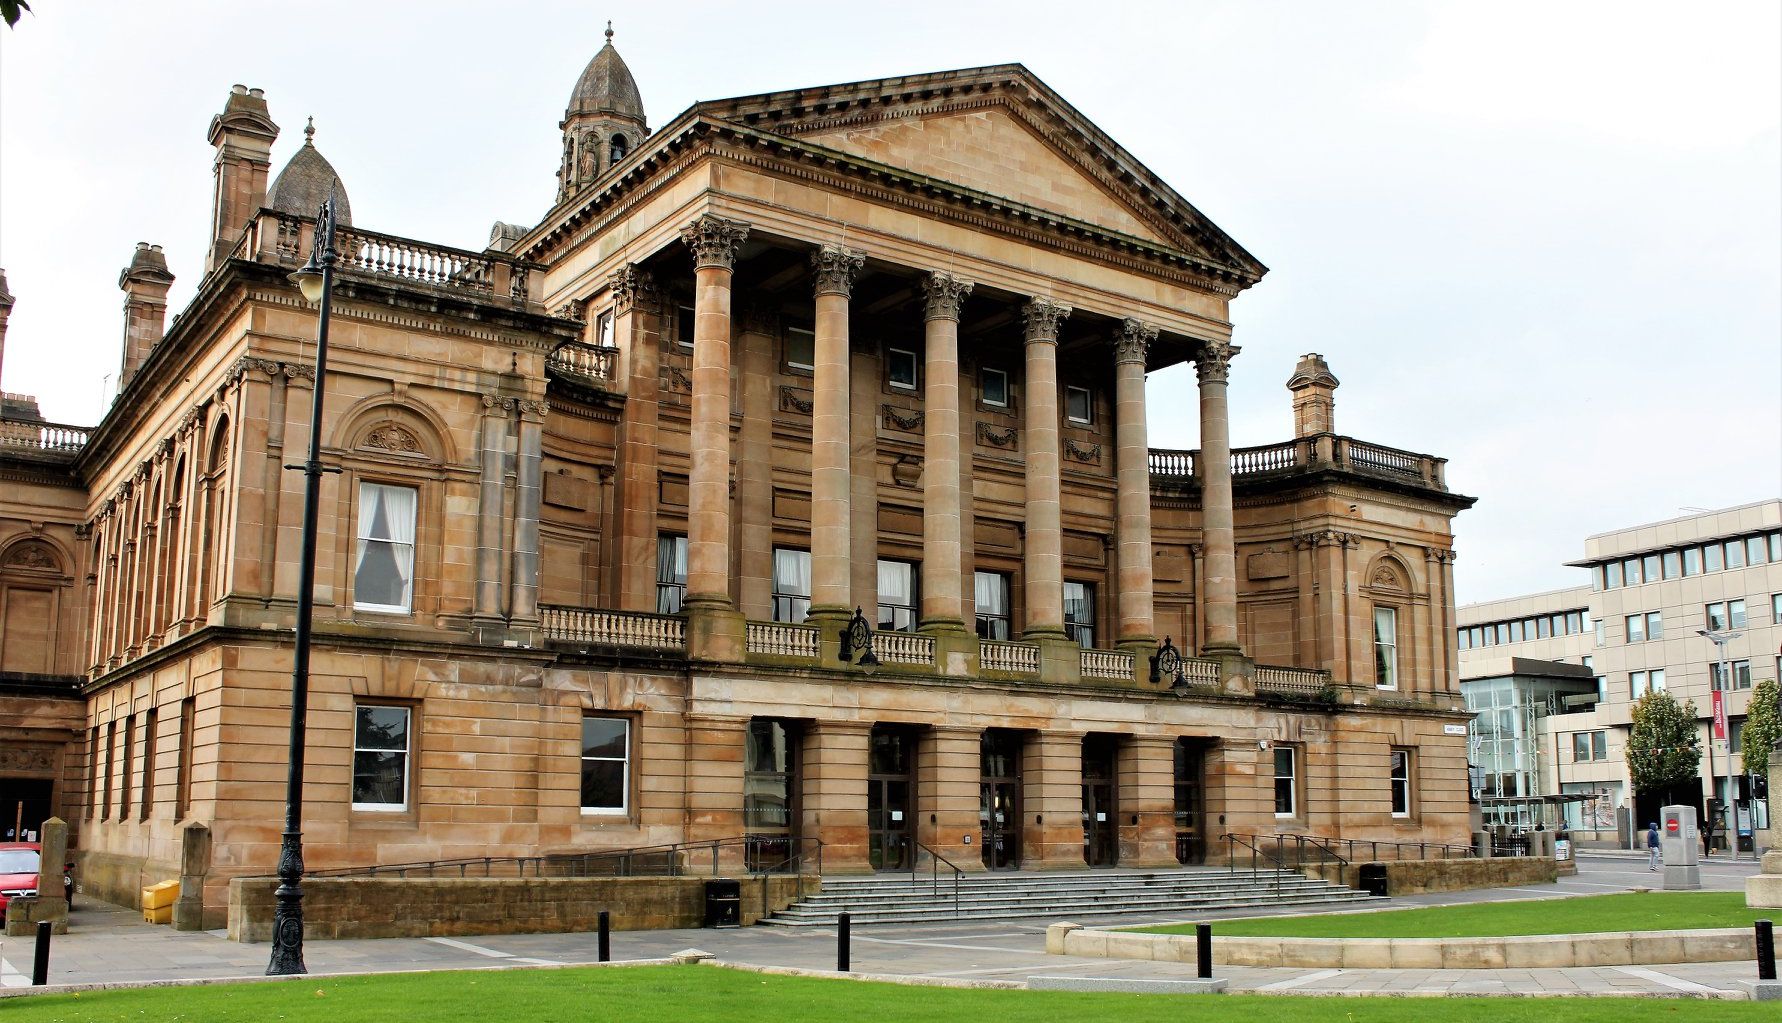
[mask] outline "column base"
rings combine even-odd
[[[944,675],[958,677],[973,677],[979,672],[981,647],[977,635],[958,619],[932,619],[922,621],[918,627],[918,633],[932,637],[935,644],[935,670]]]
[[[743,663],[746,659],[746,620],[726,598],[689,597],[683,606],[687,615],[687,650],[689,659],[729,663]]]
[[[1037,629],[1023,634],[1023,641],[1038,643],[1039,649],[1039,675],[1042,682],[1057,684],[1075,685],[1082,683],[1080,645],[1066,637],[1061,630]]]
[[[841,652],[842,632],[847,627],[854,609],[837,606],[813,606],[806,615],[805,624],[815,626],[818,631],[818,663],[826,667],[842,665]],[[848,658],[849,663],[858,662],[859,652],[853,651]]]
[[[1074,819],[1064,825],[1028,825],[1023,836],[1021,870],[1078,870],[1087,869],[1083,845],[1083,829],[1080,819]]]

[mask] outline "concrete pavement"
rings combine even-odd
[[[1604,995],[1743,997],[1741,982],[1756,979],[1751,962],[1537,970],[1339,970],[1219,968],[1232,990],[1302,994],[1489,995]],[[1044,953],[1045,921],[985,920],[946,925],[855,927],[851,967],[856,974],[1023,983],[1033,975],[1144,979],[1179,979],[1193,976],[1193,965],[1053,956]],[[138,914],[86,899],[74,913],[69,934],[55,940],[51,964],[52,984],[105,983],[254,977],[263,974],[271,946],[230,943],[221,932],[179,932],[143,924]],[[314,975],[589,963],[597,957],[592,933],[308,942],[306,964]],[[615,931],[612,942],[615,959],[655,959],[693,946],[729,963],[825,972],[835,969],[835,932],[754,927],[728,930]],[[1573,896],[1656,886],[1641,860],[1585,855],[1578,875],[1550,885],[1394,898],[1393,907]],[[12,994],[29,979],[31,938],[0,939],[0,987]],[[1738,891],[1756,864],[1716,861],[1703,866],[1705,888]],[[1122,926],[1159,920],[1126,917],[1076,919],[1077,923]],[[1259,914],[1204,914],[1198,920]]]

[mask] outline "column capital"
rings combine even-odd
[[[1056,343],[1059,325],[1073,312],[1070,306],[1044,297],[1035,297],[1022,306],[1021,310],[1024,328],[1024,339],[1026,343]]]
[[[965,298],[969,295],[974,286],[973,282],[962,279],[943,271],[937,271],[929,274],[924,280],[923,285],[926,296],[925,320],[959,320]]]
[[[639,308],[652,310],[658,307],[660,296],[653,275],[636,264],[627,264],[610,274],[608,283],[614,297],[616,313],[622,315]]]
[[[1209,340],[1203,342],[1200,350],[1195,359],[1197,376],[1201,383],[1228,383],[1230,360],[1240,352],[1241,348],[1226,341]]]
[[[733,269],[737,251],[749,232],[748,224],[708,214],[701,216],[682,229],[682,240],[693,253],[696,268],[716,267],[728,270]]]
[[[1149,348],[1160,332],[1157,327],[1133,318],[1124,318],[1115,341],[1115,364],[1134,362],[1141,364],[1145,363]]]
[[[865,253],[838,245],[825,244],[812,254],[811,261],[814,278],[814,293],[818,295],[830,294],[849,297],[856,278],[864,263]]]

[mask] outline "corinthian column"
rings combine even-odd
[[[1044,298],[1034,298],[1023,307],[1025,363],[1023,426],[1023,449],[1026,459],[1026,498],[1025,579],[1026,626],[1025,637],[1063,637],[1059,410],[1056,354],[1059,324],[1071,313],[1070,307]]]
[[[835,245],[825,245],[812,255],[815,301],[812,418],[812,595],[811,618],[845,620],[851,614],[850,465],[849,302],[852,286],[864,262],[864,254]]]
[[[1118,584],[1118,643],[1146,649],[1155,643],[1153,612],[1153,565],[1145,383],[1147,353],[1159,330],[1130,317],[1124,320],[1115,344],[1116,505],[1117,576]]]
[[[1196,370],[1199,377],[1203,538],[1205,546],[1205,594],[1198,597],[1205,602],[1206,628],[1203,653],[1241,655],[1237,626],[1234,525],[1227,392],[1230,359],[1241,349],[1222,341],[1206,341],[1196,359]]]
[[[712,626],[713,615],[735,615],[729,587],[729,492],[731,289],[735,256],[749,229],[745,224],[706,214],[684,229],[681,236],[695,259],[694,347],[692,376],[688,537],[688,574],[689,650],[694,656],[720,660],[741,659],[741,621],[729,629]]]
[[[921,630],[925,632],[966,632],[961,550],[962,524],[960,458],[960,384],[958,350],[958,331],[962,305],[974,284],[939,271],[926,278],[924,395],[923,542]]]

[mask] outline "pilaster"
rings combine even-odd
[[[919,740],[916,761],[916,792],[914,804],[918,816],[917,839],[966,872],[983,871],[980,819],[981,729],[939,726],[926,730]]]
[[[1022,790],[1022,868],[1027,869],[1083,869],[1086,865],[1083,853],[1082,794],[1082,747],[1084,731],[1046,731],[1032,734],[1023,748]]]
[[[818,722],[805,731],[802,762],[801,835],[818,837],[823,843],[823,869],[825,874],[870,873],[867,776],[871,726],[869,722]]]
[[[685,763],[686,837],[689,843],[735,838],[746,832],[743,812],[746,744],[749,719],[745,717],[689,714],[685,719],[687,751]],[[739,846],[722,849],[719,864],[721,869],[736,869],[743,864],[743,850]]]
[[[1118,748],[1116,765],[1119,788],[1116,804],[1119,810],[1119,866],[1132,868],[1173,868],[1178,866],[1175,854],[1174,787],[1175,751],[1176,739],[1172,736],[1139,736],[1127,740]]]

